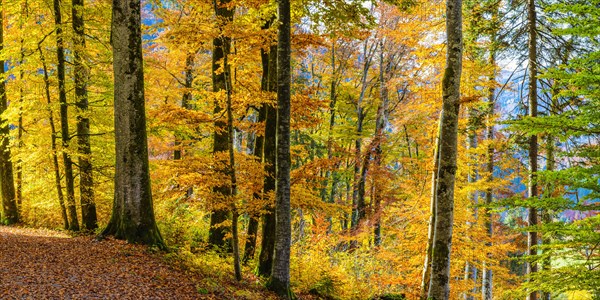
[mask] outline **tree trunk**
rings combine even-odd
[[[447,0],[446,5],[447,16],[446,21],[447,47],[446,66],[442,80],[443,98],[443,105],[440,136],[440,158],[438,174],[438,182],[436,188],[436,218],[434,234],[431,277],[429,291],[429,298],[436,300],[449,299],[450,261],[453,224],[455,174],[456,174],[458,119],[460,103],[460,82],[462,67],[462,0]]]
[[[57,151],[57,134],[54,122],[53,116],[53,112],[51,107],[50,84],[48,72],[47,67],[44,56],[42,51],[41,44],[38,44],[38,50],[40,54],[40,59],[42,64],[46,99],[47,101],[49,117],[49,122],[51,130],[51,145],[53,164],[55,178],[55,182],[59,204],[61,209],[61,213],[65,230],[69,228],[69,224],[68,217],[64,200],[64,196],[62,188],[60,172],[60,168]]]
[[[464,280],[467,281],[471,280],[473,282],[468,282],[467,285],[472,285],[473,287],[470,292],[465,292],[464,297],[465,300],[474,300],[474,297],[477,293],[478,270],[471,261],[467,260],[465,264],[465,273]],[[477,111],[473,108],[468,108],[468,114],[469,118],[467,131],[468,131],[467,143],[466,147],[467,151],[475,149],[477,146],[477,129],[479,124],[475,123],[477,119]],[[468,158],[468,172],[467,179],[469,184],[474,184],[477,180],[478,175],[477,168],[477,157],[471,154]],[[478,192],[471,192],[468,196],[472,206],[473,212],[473,217],[476,225],[478,217]],[[473,223],[467,221],[468,233],[472,232]]]
[[[263,189],[263,198],[275,191],[276,185],[275,177],[276,175],[276,145],[277,111],[274,105],[266,104],[262,106],[265,112],[264,158],[265,168],[265,173]],[[272,202],[267,206],[265,215],[263,216],[262,231],[261,251],[259,255],[258,272],[260,276],[267,277],[271,276],[273,264],[273,258],[275,246],[276,225],[274,204]],[[277,89],[277,45],[269,47],[268,57],[262,57],[267,59],[266,70],[263,62],[263,73],[267,71],[267,91],[275,92]],[[271,22],[275,21],[274,17]]]
[[[144,89],[144,80],[141,31],[141,5],[140,0],[114,0],[112,14],[112,38],[114,69],[115,142],[116,146],[115,193],[111,219],[102,235],[113,235],[119,239],[125,239],[131,242],[151,245],[155,245],[162,249],[166,248],[155,221],[150,183],[147,140]]]
[[[372,59],[372,54],[375,50],[377,46],[368,47],[368,40],[364,42],[363,52],[365,56],[361,80],[361,90],[357,102],[357,106],[356,110],[357,114],[357,137],[355,141],[355,155],[354,178],[354,182],[352,202],[353,212],[352,210],[351,229],[354,230],[358,230],[360,223],[365,217],[365,203],[364,199],[365,189],[365,178],[368,167],[368,162],[366,158],[361,169],[362,143],[363,122],[365,117],[363,103],[366,91],[368,73]],[[352,243],[352,247],[356,247],[358,242],[354,241]]]
[[[527,0],[528,18],[529,52],[528,58],[529,60],[529,89],[528,93],[529,111],[528,113],[530,117],[537,117],[537,44],[535,0]],[[538,142],[536,134],[532,134],[529,139],[529,165],[528,188],[528,195],[531,201],[535,201],[538,195],[536,177],[536,173],[538,169],[537,157],[538,155]],[[532,230],[528,232],[528,252],[529,256],[535,256],[537,253],[536,247],[538,242],[537,232]],[[528,226],[536,226],[538,223],[538,211],[534,206],[528,209],[529,214],[528,219]],[[537,262],[527,262],[527,274],[531,275],[537,271]],[[537,300],[537,291],[529,291],[528,300]]]
[[[184,86],[185,90],[182,97],[182,102],[181,106],[185,109],[192,109],[191,104],[192,97],[191,92],[193,81],[193,69],[194,63],[195,53],[189,53],[186,57],[185,72],[185,79]],[[175,145],[177,148],[174,150],[173,157],[174,160],[181,160],[183,152],[181,148],[178,148],[181,144],[181,138],[176,135],[175,141]]]
[[[234,138],[233,119],[231,99],[232,87],[232,83],[230,75],[230,68],[228,62],[228,54],[225,53],[223,60],[225,68],[223,73],[225,77],[225,86],[227,102],[227,125],[228,141],[229,163],[229,172],[231,184],[230,186],[232,218],[232,247],[234,259],[234,271],[236,280],[240,281],[242,280],[239,251],[238,218],[239,217],[236,206],[237,180],[235,170],[235,159]]]
[[[291,52],[290,25],[291,21],[289,0],[278,0],[278,19],[279,23],[278,30],[277,59],[277,148],[276,199],[276,225],[275,248],[272,273],[269,281],[269,288],[277,294],[282,299],[293,299],[290,287],[290,263],[291,241],[291,218],[290,195],[290,169],[291,165],[290,154],[290,125],[291,75],[290,71]]]
[[[82,226],[88,230],[93,230],[97,228],[97,218],[96,207],[94,197],[94,191],[93,170],[91,160],[90,131],[90,121],[88,117],[88,97],[87,93],[88,71],[83,61],[85,46],[84,23],[83,13],[84,4],[83,0],[72,0],[72,22],[74,33],[73,38],[74,50],[74,76],[77,113],[77,132],[79,159],[80,181],[80,198],[82,218]]]
[[[68,119],[68,105],[66,96],[65,77],[65,61],[63,37],[61,7],[60,0],[53,0],[53,4],[56,30],[57,54],[57,71],[59,92],[60,112],[61,136],[63,149],[62,154],[65,171],[66,191],[67,196],[66,200],[67,208],[70,220],[69,223],[69,229],[75,231],[79,231],[79,226],[75,201],[74,177],[73,172],[73,162],[68,150],[70,141],[70,137]]]
[[[10,132],[8,119],[0,118],[0,182],[1,187],[3,216],[2,220],[9,224],[13,224],[19,222],[19,218],[15,192],[13,172],[13,167],[11,159],[11,152],[9,146]],[[0,82],[0,114],[3,114],[8,108],[8,102],[6,92],[6,82],[3,78]],[[0,51],[4,50],[4,7],[0,1],[0,21]],[[0,73],[4,79],[5,73],[5,61],[0,59]]]
[[[247,237],[242,261],[246,263],[254,257],[256,242],[258,231],[258,214],[250,216],[247,232]],[[262,67],[261,88],[262,91],[269,91],[269,54],[270,53],[261,48],[261,59]],[[253,154],[259,162],[264,162],[263,157],[265,138],[265,133],[261,136],[256,138],[253,150]],[[264,104],[260,107],[257,122],[259,123],[266,122],[267,104]],[[256,193],[252,196],[256,199],[260,199],[264,194],[260,193]],[[264,30],[270,27],[271,21],[265,23],[262,28]],[[271,274],[265,274],[266,277]],[[263,190],[264,192],[264,185]]]
[[[426,250],[426,254],[424,262],[421,283],[421,287],[420,300],[426,300],[429,292],[429,284],[431,277],[431,266],[433,246],[434,231],[435,227],[436,213],[436,195],[440,154],[439,152],[440,146],[439,142],[441,130],[441,115],[440,113],[438,128],[435,140],[434,152],[433,157],[432,184],[430,200],[430,217],[428,227],[428,237]]]
[[[220,36],[213,39],[212,68],[212,74],[213,92],[217,92],[226,89],[226,80],[224,72],[217,73],[223,63],[224,57],[230,53],[231,38],[226,36]],[[227,220],[229,214],[227,205],[220,205],[214,202],[215,206],[212,210],[210,222],[209,236],[208,243],[213,246],[224,249],[231,250],[230,245],[225,240],[226,232],[226,228],[220,224]],[[228,151],[228,134],[226,130],[226,121],[219,117],[215,122],[215,127],[213,147],[213,155],[223,152]],[[234,9],[228,6],[230,0],[220,0],[215,2],[215,12],[221,33],[222,34],[224,24],[229,23],[233,20]],[[223,184],[214,188],[213,192],[219,196],[219,199],[228,199],[231,195],[231,190],[228,184]],[[218,116],[222,114],[223,109],[215,99],[215,104],[214,115]],[[225,64],[224,69],[229,68]]]
[[[487,157],[486,169],[488,176],[486,179],[487,183],[491,185],[494,179],[493,173],[494,171],[494,148],[493,144],[494,136],[494,123],[493,125],[495,98],[495,89],[492,84],[488,94],[488,105],[486,134],[486,138],[488,142],[487,151]],[[493,300],[493,274],[489,266],[488,262],[484,261],[482,271],[482,300]],[[489,238],[491,239],[493,235],[493,222],[490,205],[493,203],[493,191],[490,186],[485,192],[485,204],[487,207],[485,214],[485,226]],[[494,35],[492,38],[492,48],[490,51],[489,65],[496,66],[496,50],[495,46],[496,40]],[[488,81],[495,83],[496,77],[495,70],[490,77]],[[491,242],[486,244],[487,248],[492,246]],[[492,254],[487,253],[488,259]]]
[[[378,107],[376,119],[376,125],[373,142],[374,162],[377,169],[380,169],[382,165],[382,149],[381,145],[383,138],[383,132],[387,118],[388,94],[387,82],[389,70],[389,62],[387,66],[384,63],[384,47],[383,42],[380,42],[380,72],[379,76],[381,105]],[[374,221],[374,244],[376,247],[381,245],[381,219],[382,209],[381,205],[382,193],[382,187],[375,178],[373,197],[374,199],[374,213],[373,217]]]

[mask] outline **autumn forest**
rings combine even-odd
[[[600,300],[600,0],[0,0],[0,187],[2,202],[0,234],[0,299],[459,299]]]

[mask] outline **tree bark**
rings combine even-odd
[[[537,117],[537,42],[536,21],[535,0],[527,0],[528,20],[529,50],[528,56],[529,62],[528,74],[529,72],[529,88],[528,94],[529,110],[528,115],[531,117]],[[531,201],[535,201],[538,195],[537,186],[537,177],[536,173],[538,169],[537,157],[538,155],[538,142],[536,134],[532,134],[529,138],[529,165],[528,188],[528,195]],[[528,234],[528,242],[527,244],[529,256],[535,256],[537,253],[536,247],[538,242],[537,232],[533,228]],[[528,226],[536,226],[538,223],[538,210],[534,207],[528,208]],[[537,272],[537,262],[527,262],[527,274],[531,276],[533,273]],[[528,300],[537,300],[537,291],[529,291]]]
[[[220,36],[213,39],[212,68],[212,74],[213,92],[218,92],[226,89],[226,83],[225,72],[218,73],[225,56],[230,53],[230,48],[231,38],[222,35],[223,28],[220,28]],[[226,228],[220,225],[228,219],[229,212],[226,206],[215,203],[215,206],[212,210],[210,221],[209,237],[208,242],[212,246],[224,249],[231,250],[230,246],[225,239],[226,233]],[[223,152],[228,151],[228,134],[226,130],[226,121],[219,117],[215,122],[215,130],[213,138],[213,154],[217,154]],[[219,26],[229,23],[233,20],[234,9],[228,5],[231,0],[214,0],[215,12]],[[214,188],[213,192],[219,196],[218,199],[228,199],[231,195],[231,190],[228,184],[223,184]],[[215,99],[214,115],[219,116],[224,110]],[[222,69],[224,70],[229,67],[225,65]]]
[[[226,53],[223,59],[225,68],[223,73],[225,77],[225,86],[227,102],[227,125],[228,141],[229,163],[229,172],[231,184],[231,191],[230,193],[232,197],[231,201],[232,219],[232,247],[234,259],[234,271],[236,280],[241,281],[242,279],[240,262],[239,247],[238,222],[238,214],[235,199],[237,192],[237,180],[235,170],[235,160],[234,137],[233,119],[231,95],[232,91],[230,72],[230,68],[228,62],[228,54]]]
[[[65,170],[66,192],[66,201],[69,218],[69,229],[75,231],[79,231],[79,226],[75,201],[75,194],[73,168],[73,162],[68,150],[70,141],[70,137],[68,119],[68,105],[66,96],[65,77],[65,61],[62,23],[61,6],[60,0],[53,0],[53,4],[56,30],[57,54],[57,71],[59,92],[60,112],[61,138],[63,147],[62,152],[63,162]]]
[[[277,111],[274,105],[267,104],[262,106],[265,112],[264,158],[265,174],[263,188],[263,198],[275,191],[276,187],[276,183],[275,179],[276,173],[276,165]],[[263,216],[262,229],[261,251],[259,255],[258,272],[260,276],[267,277],[271,276],[273,264],[273,258],[275,246],[276,225],[274,203],[269,203],[266,209],[267,213]],[[262,57],[267,59],[266,70],[263,62],[263,73],[267,71],[267,91],[274,92],[277,90],[277,45],[272,45],[269,50],[268,57]],[[271,22],[275,21],[274,17]]]
[[[254,257],[259,224],[259,214],[252,214],[250,217],[247,232],[247,237],[242,261],[245,263]],[[261,48],[261,62],[262,66],[261,89],[263,91],[269,91],[269,52]],[[263,156],[264,152],[265,134],[264,132],[263,135],[256,138],[253,150],[253,154],[259,162],[264,162]],[[266,122],[267,108],[267,104],[263,104],[259,109],[257,122],[260,123]],[[263,30],[267,29],[271,26],[271,21],[267,21],[262,27]],[[256,199],[260,199],[265,193],[256,193],[252,196]],[[264,274],[265,277],[271,274]]]
[[[80,182],[80,198],[82,218],[82,226],[88,230],[93,230],[97,228],[97,218],[96,207],[94,197],[94,190],[93,171],[91,159],[90,130],[90,121],[87,115],[89,105],[87,91],[88,71],[83,60],[85,47],[84,20],[83,16],[84,0],[72,0],[72,24],[74,32],[73,38],[74,50],[74,77],[77,112],[77,134],[79,158]]]
[[[269,282],[269,288],[275,292],[282,299],[293,299],[290,287],[290,263],[291,241],[291,217],[290,194],[290,170],[291,166],[290,151],[290,126],[291,74],[290,69],[291,51],[290,22],[291,24],[290,0],[278,0],[278,19],[279,23],[278,30],[277,59],[277,144],[276,203],[276,224],[275,247],[272,272]]]
[[[141,5],[140,0],[113,0],[112,21],[112,38],[114,69],[115,142],[116,146],[115,193],[111,219],[102,235],[113,235],[119,239],[124,239],[134,243],[139,243],[157,246],[162,249],[166,248],[155,221],[149,172],[145,109],[143,59],[141,33]]]
[[[448,299],[449,295],[450,264],[454,209],[454,191],[456,168],[457,150],[458,119],[460,104],[460,82],[462,67],[462,0],[446,0],[446,23],[447,45],[446,67],[444,73],[442,82],[443,96],[443,105],[440,136],[440,160],[438,174],[438,182],[436,188],[436,218],[434,234],[431,277],[429,291],[429,298],[436,300]]]
[[[429,283],[431,279],[431,266],[435,225],[436,215],[436,195],[440,157],[440,151],[439,153],[440,144],[439,142],[441,130],[441,115],[440,113],[438,128],[435,139],[435,142],[433,158],[432,183],[430,201],[430,215],[428,227],[428,237],[426,250],[426,254],[424,262],[421,283],[421,287],[420,300],[426,300],[429,293]]]
[[[468,133],[466,149],[471,151],[477,147],[477,129],[479,125],[477,123],[477,111],[473,108],[468,108],[468,115],[469,118],[467,131]],[[465,300],[474,300],[474,297],[477,293],[478,270],[471,261],[467,260],[465,264],[465,272],[464,281],[472,281],[467,285],[472,285],[473,287],[470,292],[465,292],[464,297]],[[477,180],[478,175],[477,168],[477,157],[471,154],[468,157],[468,164],[469,172],[468,170],[467,180],[469,184],[474,184]],[[467,196],[471,203],[474,221],[477,223],[478,215],[478,192],[472,192]],[[467,221],[468,233],[469,235],[472,230],[473,224]]]
[[[13,224],[19,222],[19,218],[18,209],[16,201],[13,172],[13,165],[11,159],[11,152],[9,146],[10,131],[8,119],[0,118],[0,176],[0,180],[2,199],[2,204],[3,214],[2,219],[9,224]],[[0,114],[3,114],[8,108],[8,102],[6,92],[6,80],[0,80]],[[0,14],[0,51],[4,50],[4,7],[1,0],[0,5],[1,9]],[[0,74],[5,77],[5,61],[0,59]]]
[[[57,194],[63,220],[64,228],[66,231],[69,227],[69,222],[65,204],[64,200],[64,196],[62,188],[61,178],[60,173],[60,168],[57,151],[57,134],[54,122],[53,112],[51,107],[50,84],[47,66],[45,60],[42,50],[41,46],[42,45],[38,44],[38,50],[40,54],[40,59],[42,64],[43,70],[43,74],[45,90],[45,94],[48,106],[49,122],[51,130],[51,145],[53,164],[55,179],[55,185],[57,190]]]

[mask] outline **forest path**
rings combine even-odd
[[[212,298],[208,295],[202,295],[198,292],[197,275],[175,268],[162,260],[159,255],[149,253],[145,247],[111,239],[99,241],[89,236],[72,237],[56,231],[0,226],[0,299],[187,299]]]

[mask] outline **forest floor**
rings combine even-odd
[[[273,297],[254,280],[249,278],[240,283],[223,279],[223,276],[211,278],[207,272],[194,271],[176,259],[167,259],[170,255],[154,251],[146,247],[112,239],[98,241],[92,236],[80,236],[72,237],[62,232],[47,230],[0,226],[0,299],[267,299]]]

